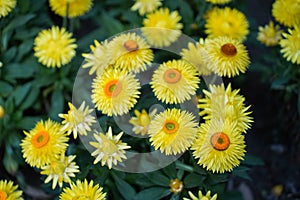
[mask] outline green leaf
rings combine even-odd
[[[144,175],[153,183],[159,186],[163,186],[168,187],[170,182],[170,179],[158,171],[155,172],[147,173]]]
[[[28,83],[27,83],[21,86],[18,86],[14,92],[13,92],[12,96],[14,100],[16,106],[19,106],[20,104],[25,98],[28,94],[32,86],[32,83],[30,82]]]
[[[20,61],[26,54],[32,50],[33,45],[33,41],[34,39],[32,38],[30,39],[25,40],[22,44],[21,42],[21,44],[18,48],[18,53],[16,58],[15,59],[16,61]]]
[[[182,17],[182,21],[185,23],[192,23],[193,21],[193,16],[194,14],[192,9],[188,3],[182,0],[179,0],[179,6],[180,14]]]
[[[132,200],[136,194],[136,192],[132,186],[125,181],[120,178],[116,175],[112,173],[113,177],[115,181],[116,186],[118,189],[120,193],[125,199],[126,200]]]
[[[174,161],[173,163],[172,163],[169,165],[163,168],[164,173],[171,179],[173,179],[177,177],[176,166]]]
[[[160,199],[164,197],[165,197],[171,193],[170,189],[168,188],[157,187],[154,187],[150,188],[143,190],[136,195],[134,199],[135,200],[153,200]]]
[[[28,14],[26,15],[18,16],[13,19],[10,24],[5,27],[3,31],[3,35],[8,32],[17,28],[24,25],[29,21],[35,17],[35,15],[33,14]]]
[[[39,117],[33,117],[27,116],[23,118],[17,123],[16,122],[16,127],[17,127],[23,130],[29,130],[33,128],[37,122],[41,120],[41,118]]]
[[[199,186],[198,187],[202,185],[204,180],[205,180],[206,176],[196,174],[192,173],[190,174],[189,174],[185,177],[183,181],[185,189],[186,188],[191,188],[195,187]]]
[[[19,165],[16,159],[14,159],[13,153],[8,150],[12,149],[11,147],[7,145],[6,147],[6,151],[5,151],[3,160],[3,164],[6,170],[11,174],[15,174],[17,172]]]
[[[251,180],[251,178],[248,174],[247,172],[249,169],[248,167],[240,166],[235,168],[234,168],[232,172],[233,175],[249,180]]]
[[[12,63],[7,66],[8,71],[7,72],[6,76],[8,79],[12,79],[21,78],[21,79],[28,78],[32,77],[36,71],[37,70],[35,65],[28,65],[30,64],[25,62],[22,64],[16,63]]]
[[[103,11],[101,16],[100,17],[99,21],[103,27],[103,28],[108,35],[109,36],[111,36],[119,33],[125,30],[121,22],[117,20],[110,16],[107,12]]]
[[[245,158],[241,163],[245,165],[260,166],[264,165],[264,161],[260,157],[247,153],[245,156]]]
[[[6,97],[13,91],[13,87],[8,83],[4,81],[0,81],[0,88],[1,88],[0,92],[0,96],[5,97]]]
[[[51,96],[51,107],[49,113],[50,118],[54,119],[55,120],[59,120],[58,114],[61,113],[63,113],[64,105],[64,100],[63,91],[61,90],[54,90]]]
[[[20,107],[21,110],[24,110],[32,106],[33,106],[34,103],[37,99],[40,93],[39,89],[35,87],[32,87],[30,91],[24,100],[21,104]]]

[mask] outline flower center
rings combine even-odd
[[[129,50],[129,52],[138,50],[138,45],[135,41],[131,40],[127,40],[124,44],[123,46],[125,47],[128,52]]]
[[[164,124],[163,129],[165,133],[172,134],[174,133],[178,130],[179,126],[179,125],[176,121],[172,120],[166,120]]]
[[[114,97],[118,95],[121,91],[122,87],[121,82],[117,80],[112,80],[107,83],[106,84],[104,88],[104,90],[105,94],[109,97]]]
[[[6,200],[6,193],[1,190],[0,191],[0,200]]]
[[[139,117],[138,120],[139,118],[139,122],[141,126],[148,126],[150,123],[151,119],[147,112],[145,111],[147,110],[142,110],[142,112]]]
[[[33,136],[31,141],[34,147],[39,148],[43,147],[44,146],[48,143],[49,139],[49,133],[46,131],[40,131]]]
[[[210,140],[211,144],[214,148],[215,149],[220,151],[224,151],[225,150],[229,147],[230,143],[230,139],[229,138],[225,133],[221,132],[216,132],[218,133],[214,133],[211,137]]]
[[[163,77],[166,82],[169,83],[175,83],[179,82],[180,78],[181,80],[181,75],[179,71],[175,69],[169,69],[164,73],[164,77]]]
[[[118,151],[118,147],[115,142],[115,141],[108,138],[103,134],[101,135],[100,136],[102,140],[102,151],[107,155],[111,155]]]
[[[183,183],[176,178],[177,179],[172,179],[170,180],[170,184],[169,184],[171,192],[174,192],[172,193],[176,194],[182,191],[183,187]]]
[[[89,197],[86,195],[79,195],[81,196],[76,196],[71,199],[73,200],[89,200]]]
[[[223,45],[222,44],[221,51],[224,55],[229,57],[231,56],[235,56],[237,54],[237,50],[235,46],[231,43],[227,43]]]

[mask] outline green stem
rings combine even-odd
[[[181,162],[177,161],[179,162],[176,162],[176,167],[177,169],[181,169],[185,171],[187,171],[191,173],[194,171],[193,167],[185,164]]]

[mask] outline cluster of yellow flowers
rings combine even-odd
[[[270,22],[264,26],[260,26],[257,38],[258,42],[259,41],[267,46],[275,46],[279,44],[281,49],[280,51],[285,59],[295,64],[300,64],[300,42],[299,44],[300,36],[300,2],[296,0],[297,1],[291,0],[275,0],[272,6],[272,15],[275,19],[275,20],[286,28],[287,28],[287,32],[282,31],[279,25],[275,25],[273,21]]]

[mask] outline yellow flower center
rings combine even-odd
[[[102,138],[102,149],[104,153],[108,155],[112,155],[114,153],[118,151],[118,147],[115,143],[115,142],[109,139],[105,138],[105,136],[100,138]]]
[[[138,50],[138,45],[135,41],[131,40],[127,40],[124,44],[124,48],[125,47],[128,52],[129,50],[129,52]]]
[[[227,43],[223,45],[222,44],[221,51],[224,55],[229,57],[234,56],[237,54],[237,50],[235,46],[231,43]]]
[[[163,129],[165,133],[171,134],[175,133],[178,129],[179,128],[179,124],[174,120],[166,120],[164,124]]]
[[[49,133],[46,131],[43,130],[38,132],[32,137],[31,143],[32,143],[34,147],[39,148],[43,147],[44,146],[48,143],[49,139]]]
[[[104,90],[105,94],[109,97],[114,97],[116,96],[121,92],[122,86],[121,82],[115,79],[113,80],[112,80],[107,83],[106,84],[104,88]]]
[[[229,146],[230,144],[230,140],[229,138],[225,133],[221,132],[216,132],[218,133],[215,133],[211,136],[210,141],[210,142],[214,149],[221,151],[222,151],[226,150]]]
[[[163,77],[166,82],[169,83],[176,83],[180,81],[181,77],[181,75],[179,71],[175,69],[169,69],[164,73],[164,77]]]
[[[64,172],[66,167],[64,162],[60,161],[54,161],[49,165],[51,165],[51,169],[52,169],[54,174],[60,174]]]
[[[6,193],[4,191],[0,190],[0,200],[6,200]]]
[[[169,187],[170,185],[170,191],[174,193],[175,194],[176,194],[182,191],[183,187],[183,184],[181,180],[180,182],[177,178],[175,179],[171,179],[170,182]]]
[[[139,117],[139,122],[141,126],[147,126],[149,125],[151,120],[149,115],[147,114],[146,110],[142,110],[142,112]]]

